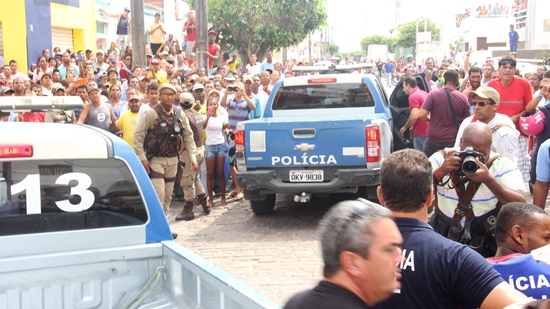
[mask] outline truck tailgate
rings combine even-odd
[[[366,128],[370,123],[370,119],[322,120],[311,121],[292,119],[277,119],[277,121],[255,122],[246,123],[245,149],[246,164],[248,168],[263,167],[278,167],[288,166],[299,167],[332,166],[349,166],[366,165]]]

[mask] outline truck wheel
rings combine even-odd
[[[380,203],[378,199],[377,192],[377,186],[368,186],[364,187],[360,187],[358,192],[359,196],[368,200],[376,203]]]
[[[273,212],[275,204],[276,199],[276,195],[274,194],[267,194],[265,199],[263,200],[251,200],[249,201],[254,214],[259,215],[268,214]]]

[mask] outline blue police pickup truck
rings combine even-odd
[[[392,151],[393,139],[392,135],[393,123],[388,97],[381,83],[373,74],[362,74],[336,73],[287,78],[276,83],[272,90],[262,118],[239,123],[235,134],[237,167],[236,181],[244,190],[245,197],[250,203],[254,214],[265,214],[273,211],[277,193],[295,194],[294,201],[307,202],[312,194],[349,193],[364,193],[368,199],[376,199],[376,188],[379,184],[381,163]],[[335,66],[323,68],[315,67],[299,68],[306,71],[320,71],[324,73],[353,70],[354,66]]]
[[[349,72],[364,67],[360,65],[321,67],[297,67],[300,72],[316,71],[323,74],[288,78],[276,83],[271,92],[262,118],[239,123],[235,134],[237,171],[236,181],[243,188],[245,197],[250,203],[254,214],[265,214],[273,212],[277,193],[294,194],[294,202],[308,202],[312,193],[322,196],[334,193],[357,193],[369,199],[377,201],[376,188],[379,183],[381,162],[393,151],[405,148],[412,148],[412,135],[410,131],[403,136],[398,132],[409,118],[408,97],[404,92],[402,80],[398,83],[389,98],[380,81],[373,74],[350,74]],[[424,75],[415,75],[421,90],[430,91]]]
[[[161,205],[148,176],[134,152],[123,140],[105,131],[84,125],[45,123],[0,122],[0,243],[0,308],[247,308],[280,308],[279,306],[174,241]],[[32,112],[45,109],[58,109],[50,112],[61,113],[65,110],[82,108],[82,101],[77,97],[27,98],[3,96],[0,100],[0,117],[7,116],[13,110]]]

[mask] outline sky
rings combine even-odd
[[[375,34],[390,35],[389,29],[395,28],[396,22],[396,0],[326,0],[329,19],[329,25],[332,29],[333,38],[333,42],[339,46],[341,52],[347,52],[360,50],[360,40],[366,36]],[[400,22],[401,24],[414,21],[421,17],[427,17],[438,24],[444,23],[444,12],[451,13],[463,12],[464,8],[469,5],[476,5],[480,2],[493,2],[491,1],[469,0],[400,0],[401,7]]]

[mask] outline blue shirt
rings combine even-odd
[[[537,159],[536,172],[536,180],[542,182],[550,182],[550,139],[542,143],[538,151]]]
[[[430,225],[417,219],[405,218],[394,218],[403,238],[402,252],[404,259],[399,266],[402,270],[401,287],[392,297],[373,308],[456,308],[463,303],[467,303],[479,307],[492,290],[503,281],[500,275],[482,256],[465,245],[450,240],[436,233]]]
[[[513,288],[523,293],[527,296],[537,299],[547,299],[550,295],[550,265],[544,262],[536,261],[531,254],[527,254],[518,256],[502,262],[492,263],[494,268],[502,275],[503,279],[509,283]]]
[[[262,63],[260,67],[260,73],[266,71],[264,70],[271,69],[273,72],[274,68],[274,63],[269,63],[266,61]]]
[[[256,109],[254,110],[250,110],[249,117],[250,115],[250,119],[262,118],[261,104],[259,98],[256,96],[254,96],[251,100],[253,101],[256,107]]]
[[[509,32],[509,41],[511,46],[516,46],[518,41],[519,37],[518,33],[514,30],[513,30]]]
[[[393,68],[397,67],[392,63],[390,62],[385,64],[384,63],[385,72],[388,73],[392,73],[393,69]]]

